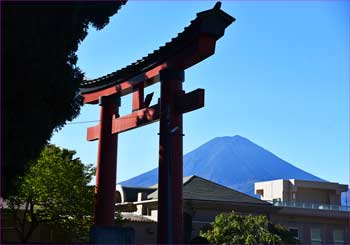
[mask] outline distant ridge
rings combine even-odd
[[[234,189],[250,195],[254,195],[254,182],[278,179],[296,179],[305,180],[326,181],[318,177],[300,169],[285,161],[270,152],[241,136],[237,135],[232,137],[217,137],[200,146],[191,152],[187,153],[184,157],[184,176],[196,175]],[[125,181],[119,183],[126,186],[150,186],[157,183],[158,179],[158,167],[149,171]]]

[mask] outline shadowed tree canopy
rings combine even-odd
[[[21,2],[1,2],[2,20],[2,117],[2,153],[2,196],[15,192],[15,177],[22,175],[29,162],[37,157],[43,147],[49,140],[54,130],[58,130],[64,126],[67,120],[72,120],[79,114],[82,100],[79,94],[79,85],[83,78],[83,72],[76,66],[77,58],[76,53],[79,43],[86,37],[89,24],[98,29],[103,28],[109,21],[109,17],[115,14],[126,1],[92,2],[84,2],[79,1],[58,3],[42,2],[31,3]]]
[[[269,222],[266,216],[260,215],[256,216],[250,215],[240,215],[232,211],[231,213],[222,213],[216,216],[215,220],[212,224],[212,229],[205,231],[201,231],[200,235],[208,240],[212,244],[300,244],[299,240],[295,239],[286,227],[280,225],[276,225]]]
[[[67,239],[77,239],[83,242],[88,242],[88,235],[92,222],[93,204],[94,188],[88,185],[95,173],[95,169],[90,165],[84,165],[79,158],[73,158],[76,152],[68,149],[62,149],[54,145],[49,145],[44,147],[37,160],[35,160],[25,172],[24,176],[20,178],[18,192],[15,196],[9,198],[9,212],[14,222],[14,227],[19,239],[23,243],[27,243],[34,231],[41,224],[48,226],[54,226],[65,232]]]

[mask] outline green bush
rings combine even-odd
[[[287,229],[279,225],[274,225],[269,223],[266,216],[239,215],[233,212],[231,213],[223,213],[216,216],[215,220],[212,224],[212,229],[204,232],[203,231],[199,232],[201,236],[206,238],[211,244],[283,244],[298,243],[299,241],[293,238],[293,237]]]

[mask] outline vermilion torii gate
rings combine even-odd
[[[99,140],[96,179],[94,219],[95,226],[106,227],[114,225],[115,190],[118,134],[142,126],[155,122],[160,120],[159,147],[158,232],[158,243],[183,243],[183,205],[182,188],[183,168],[182,163],[183,151],[183,127],[182,114],[195,110],[204,106],[204,90],[200,88],[186,94],[181,87],[184,80],[184,70],[196,64],[214,54],[216,41],[224,35],[224,31],[235,19],[220,9],[222,3],[218,2],[212,9],[198,13],[196,18],[177,36],[163,46],[134,63],[122,69],[97,79],[85,81],[81,84],[81,92],[85,104],[100,104],[100,124],[87,129],[87,141]],[[118,112],[121,97],[131,93],[133,97],[131,114],[120,116]],[[150,106],[153,93],[144,97],[144,88],[160,81],[161,85],[160,98],[156,104]]]

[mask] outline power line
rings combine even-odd
[[[67,125],[78,124],[90,123],[95,122],[100,122],[100,120],[93,120],[89,121],[85,121],[73,122],[66,123]],[[139,115],[133,115],[129,116],[124,116],[116,118],[116,119],[123,120],[131,118],[140,117]]]
[[[101,120],[95,120],[91,121],[87,121],[73,122],[67,123],[67,125],[70,124],[82,124],[87,123],[98,122]]]

